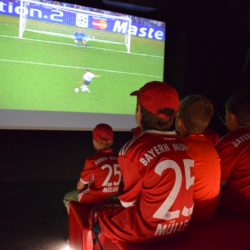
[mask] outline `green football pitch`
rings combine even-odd
[[[1,74],[0,87],[0,109],[15,110],[31,110],[73,112],[82,112],[116,114],[133,114],[135,107],[135,99],[129,96],[130,92],[140,87],[146,82],[153,80],[163,80],[164,48],[164,42],[155,41],[143,38],[132,37],[131,44],[131,53],[127,53],[125,45],[118,45],[89,41],[89,48],[76,46],[73,39],[50,36],[38,33],[24,32],[24,39],[18,38],[19,18],[2,15],[0,18],[0,70]],[[80,86],[82,80],[82,76],[87,68],[100,77],[94,79],[89,86],[91,93],[74,92],[75,88]]]

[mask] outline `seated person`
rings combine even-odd
[[[226,113],[225,117],[226,125],[229,131],[219,142],[216,147],[221,159],[221,172],[222,196],[221,205],[227,210],[239,214],[243,214],[250,215],[250,91],[239,91],[231,96],[227,101],[225,105]]]
[[[93,142],[94,148],[97,150],[96,154],[86,159],[82,173],[76,187],[76,190],[71,191],[65,194],[64,199],[64,203],[66,207],[67,211],[69,211],[69,205],[70,201],[74,201],[86,204],[90,204],[93,205],[108,202],[110,198],[118,194],[120,185],[121,178],[121,174],[120,169],[118,163],[117,157],[114,153],[111,147],[113,143],[113,131],[111,127],[107,124],[100,123],[96,126],[93,131]]]
[[[179,108],[179,97],[176,89],[168,84],[161,82],[149,82],[137,91],[130,94],[137,96],[137,108],[136,115],[138,126],[142,128],[143,132],[140,136],[133,138],[121,148],[118,159],[124,182],[124,192],[119,197],[122,206],[118,207],[107,207],[93,212],[90,221],[95,237],[101,236],[110,239],[114,242],[133,242],[156,241],[164,239],[169,239],[178,235],[187,229],[192,215],[193,207],[193,178],[191,172],[194,163],[188,153],[188,149],[179,136],[169,130],[173,123],[176,113]]]
[[[204,133],[208,126],[213,115],[213,106],[210,100],[200,95],[189,95],[181,101],[180,109],[177,115],[175,124],[177,132],[183,137],[183,140],[189,148],[190,154],[195,162],[195,166],[193,172],[195,178],[193,198],[194,198],[194,205],[193,220],[196,222],[204,222],[209,220],[213,217],[218,205],[220,189],[220,176],[221,172],[220,165],[220,160],[213,143]]]

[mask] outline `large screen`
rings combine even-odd
[[[164,22],[112,11],[98,9],[65,2],[42,0],[13,0],[9,1],[1,0],[0,7],[0,129],[34,129],[57,130],[86,130],[91,129],[99,122],[109,123],[117,131],[128,130],[136,126],[134,117],[136,100],[128,94],[139,88],[146,82],[154,80],[163,80],[164,72],[166,29]]]

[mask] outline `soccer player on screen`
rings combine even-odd
[[[88,69],[85,70],[87,71],[83,74],[82,78],[82,82],[80,88],[75,88],[75,92],[77,93],[81,90],[84,93],[91,93],[89,87],[89,86],[94,78],[100,77],[100,76],[95,74]]]
[[[88,43],[87,42],[88,36],[80,29],[76,31],[73,36],[75,43],[79,46],[83,44],[85,46],[83,47],[88,47]]]
[[[100,77],[98,76],[100,75],[96,75],[88,69],[86,69],[86,71],[83,76],[82,75],[83,80],[82,84],[80,88],[81,88],[82,92],[86,92],[90,93],[89,86],[94,78]]]

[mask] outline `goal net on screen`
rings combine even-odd
[[[19,32],[19,38],[23,38],[26,32],[33,32],[56,37],[74,38],[74,33],[80,29],[84,33],[86,34],[88,40],[105,43],[119,44],[126,46],[127,52],[130,52],[131,42],[130,27],[131,29],[131,17],[127,15],[101,10],[94,10],[91,8],[75,5],[69,7],[60,2],[60,5],[43,1],[27,0],[20,0]]]

